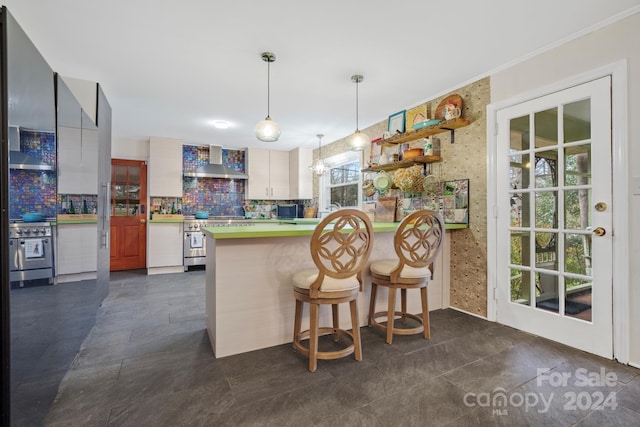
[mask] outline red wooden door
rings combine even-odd
[[[111,196],[111,230],[110,271],[139,269],[146,268],[146,220],[147,214],[146,209],[147,191],[146,184],[147,170],[146,162],[130,160],[112,159]]]

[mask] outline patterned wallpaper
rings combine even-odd
[[[451,306],[481,316],[486,316],[487,294],[487,227],[486,204],[487,195],[486,166],[486,107],[490,102],[490,81],[488,77],[451,92],[460,95],[463,99],[463,107],[462,116],[470,121],[470,125],[455,131],[455,142],[451,145],[449,134],[440,134],[442,155],[442,179],[448,180],[466,178],[470,179],[469,214],[469,228],[450,232],[451,240],[450,297]],[[431,102],[432,111],[446,95]]]
[[[51,132],[44,132],[25,130],[20,130],[21,145],[20,150],[53,166],[55,170],[49,171],[25,170],[11,169],[9,176],[9,201],[10,219],[20,219],[23,214],[29,212],[40,212],[46,217],[56,217],[56,200],[57,182],[55,134]]]
[[[437,135],[440,139],[442,162],[435,164],[432,170],[443,180],[470,179],[469,212],[469,228],[449,232],[451,248],[450,283],[450,302],[452,306],[473,314],[486,316],[487,271],[486,266],[487,262],[486,171],[486,106],[490,101],[490,78],[485,78],[427,102],[427,111],[434,111],[441,100],[454,92],[463,98],[462,116],[470,121],[470,125],[455,131],[455,141],[452,145],[448,132]],[[322,152],[324,158],[347,151],[349,148],[345,137],[323,147]],[[387,128],[386,120],[361,130],[374,139],[380,137]],[[314,195],[318,196],[318,180],[314,178]],[[365,164],[370,159],[370,149],[364,151]],[[314,160],[319,154],[314,149]]]

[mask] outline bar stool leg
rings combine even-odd
[[[318,335],[319,322],[318,309],[318,304],[310,303],[310,326],[309,349],[309,372],[315,372],[317,368]]]
[[[294,318],[294,322],[293,345],[295,349],[295,341],[299,340],[299,336],[301,331],[302,313],[303,307],[303,301],[296,299],[295,313]]]
[[[339,319],[338,304],[333,304],[331,305],[332,309],[333,329],[332,337],[334,342],[338,342],[339,340],[339,334],[337,331],[339,328]]]
[[[368,321],[368,325],[370,328],[373,324],[372,322],[375,311],[375,307],[377,290],[377,285],[374,283],[372,283],[371,292],[370,303]]]
[[[423,324],[424,330],[424,338],[429,340],[430,336],[430,327],[428,307],[428,301],[427,290],[426,286],[421,288],[420,288],[422,307]]]
[[[354,348],[355,356],[355,360],[360,361],[362,360],[361,339],[360,335],[359,322],[358,309],[357,304],[357,300],[353,300],[349,302],[350,307],[352,326],[352,331]]]
[[[388,300],[387,325],[387,331],[386,329],[387,335],[386,340],[387,344],[392,344],[395,313],[395,305],[396,289],[392,287],[389,287]]]
[[[401,288],[401,320],[404,325],[406,323],[407,303],[407,289],[403,288]]]

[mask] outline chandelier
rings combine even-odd
[[[321,146],[321,140],[324,135],[322,134],[317,134],[318,140],[319,138],[318,145],[318,157],[309,168],[316,176],[322,176],[328,169],[328,168],[324,161],[322,157]]]

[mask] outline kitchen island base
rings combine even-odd
[[[300,236],[215,239],[211,232],[206,232],[207,245],[206,270],[206,325],[214,355],[218,358],[292,342],[295,306],[291,277],[299,269],[314,267],[309,250],[310,235]],[[448,269],[449,261],[448,238],[437,261],[435,276],[428,287],[429,309],[433,310],[448,307],[449,303]],[[396,257],[393,247],[393,232],[376,232],[370,260]],[[367,319],[371,286],[368,268],[364,278],[364,288],[357,300],[361,327],[367,325]],[[351,330],[350,314],[347,306],[340,308],[340,328]],[[408,308],[410,312],[421,312],[420,296],[409,293]],[[376,310],[387,309],[387,292],[381,290],[377,293]],[[320,314],[320,326],[331,325],[331,309],[324,306]],[[303,315],[303,329],[307,329],[309,324],[308,309]]]

